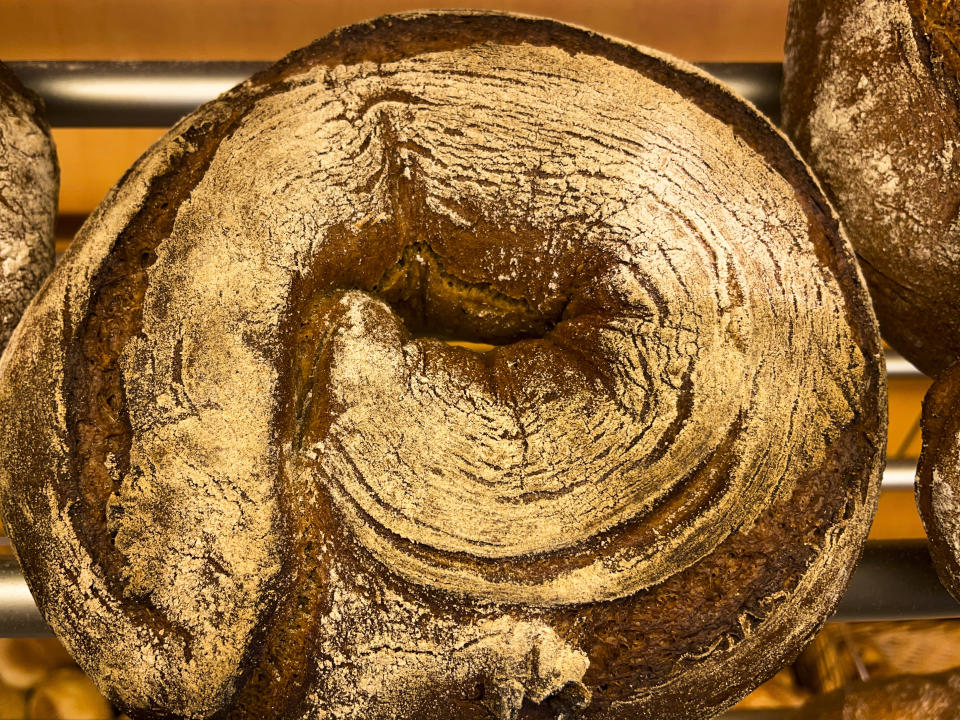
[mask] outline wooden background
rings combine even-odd
[[[470,7],[513,11],[552,17],[662,49],[692,61],[777,60],[781,59],[787,0],[529,0],[473,1],[456,3],[421,3],[399,0],[161,0],[0,0],[0,48],[4,59],[275,59],[338,26],[392,12],[429,7]]]

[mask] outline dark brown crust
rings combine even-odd
[[[916,489],[917,504],[930,544],[931,555],[941,581],[954,597],[960,600],[960,560],[956,548],[948,540],[960,525],[960,503],[951,507],[938,501],[948,492],[960,501],[960,464],[957,459],[960,448],[960,362],[943,373],[931,387],[924,398],[922,421],[923,444],[917,472]],[[948,524],[951,518],[955,524],[952,529]]]
[[[920,32],[931,45],[931,52],[934,57],[939,56],[944,62],[948,71],[957,79],[960,72],[960,14],[960,8],[951,0],[907,0],[910,11]]]
[[[894,0],[887,7],[907,6],[912,20],[912,37],[923,72],[909,71],[918,91],[904,89],[903,108],[890,108],[897,82],[882,69],[909,68],[907,52],[885,53],[877,66],[856,56],[871,40],[846,41],[851,32],[840,30],[842,23],[867,5],[863,0],[790,0],[782,103],[785,130],[823,181],[827,195],[838,209],[859,256],[884,338],[918,368],[933,377],[960,358],[960,315],[947,309],[960,305],[960,281],[949,252],[941,249],[950,245],[954,257],[959,244],[956,228],[960,195],[956,180],[938,168],[938,153],[960,139],[960,56],[956,53],[960,24],[956,7],[948,0]],[[845,109],[855,108],[866,92],[888,93],[868,117],[853,115],[846,146],[841,150],[827,136],[821,142],[824,150],[813,149],[812,118],[818,110],[818,94],[834,87],[836,74],[841,72],[853,79],[862,78],[856,90],[836,90]],[[901,186],[900,218],[885,224],[877,186],[864,181],[859,168],[868,152],[893,158],[891,174]],[[885,31],[884,18],[874,16],[864,28],[878,39]],[[939,115],[944,127],[926,137],[928,113]],[[909,218],[909,210],[922,201],[931,209],[917,220]],[[928,253],[905,256],[910,247],[929,247]],[[842,168],[831,153],[846,154]]]
[[[479,41],[554,46],[605,57],[673,88],[734,128],[741,139],[763,156],[792,184],[807,214],[821,264],[836,276],[847,298],[848,321],[868,362],[864,393],[870,403],[829,452],[824,467],[811,469],[788,503],[768,509],[750,531],[729,538],[711,556],[659,586],[619,602],[537,612],[565,639],[587,650],[591,663],[586,683],[594,689],[594,700],[584,717],[686,717],[729,704],[799,653],[806,637],[779,648],[764,665],[731,663],[725,676],[653,689],[676,678],[690,661],[685,655],[701,651],[717,638],[717,627],[732,644],[744,637],[741,615],[772,643],[780,631],[760,624],[770,611],[763,600],[780,591],[792,592],[801,574],[823,550],[828,531],[872,501],[885,427],[884,385],[879,366],[880,345],[856,267],[829,208],[806,169],[774,130],[760,123],[753,111],[704,79],[599,36],[547,21],[491,15],[429,15],[387,18],[335,32],[253,78],[254,91],[232,106],[229,118],[189,134],[200,149],[177,157],[164,175],[154,178],[146,201],[118,238],[110,256],[91,280],[91,310],[69,342],[68,419],[74,458],[73,485],[57,488],[61,498],[81,497],[71,514],[87,549],[113,581],[114,596],[121,598],[120,555],[113,547],[105,516],[106,499],[117,489],[103,467],[107,452],[115,453],[122,473],[131,441],[117,359],[125,342],[139,332],[139,312],[154,247],[167,236],[176,213],[217,148],[258,97],[281,90],[284,82],[305,67],[370,60],[384,62],[431,50],[455,48]],[[291,589],[261,628],[263,642],[250,645],[248,669],[234,700],[218,717],[300,717],[309,655],[327,650],[315,647],[311,630],[326,600],[321,591],[327,571],[313,555],[316,527],[337,528],[336,514],[325,497],[317,497],[315,509],[300,509],[287,502],[290,544],[284,550]],[[422,699],[421,716],[486,717],[489,713],[469,689],[443,688]],[[490,610],[468,600],[453,608],[447,596],[408,587],[385,572],[380,582],[403,596],[416,597],[445,615],[472,621]],[[18,545],[28,578],[44,605],[43,582],[30,568],[42,566],[43,539],[32,537],[20,517]],[[557,303],[543,326],[520,321],[506,336],[471,328],[486,339],[503,340],[546,332],[567,311]],[[346,566],[367,567],[373,560],[346,535],[333,535],[333,552]],[[330,288],[295,288],[306,308],[290,318],[292,328]],[[134,717],[176,717],[176,712],[127,708]],[[829,597],[846,583],[852,565],[837,569]],[[294,346],[277,364],[297,376]],[[298,383],[289,383],[288,422],[293,422]],[[552,717],[550,708],[526,705],[524,717]],[[140,612],[144,624],[162,622],[143,601]],[[820,623],[834,608],[829,599],[816,613]],[[132,611],[141,601],[123,600]],[[448,325],[426,329],[449,333]]]
[[[9,68],[0,62],[0,119],[6,127],[0,134],[0,161],[0,206],[7,211],[4,218],[0,218],[0,253],[3,263],[0,273],[0,351],[5,346],[29,302],[53,268],[55,259],[54,230],[59,184],[59,167],[50,129],[46,119],[42,100],[22,84]],[[35,129],[44,137],[39,143],[34,133]],[[12,118],[19,118],[14,125],[6,125]]]
[[[917,504],[930,542],[931,554],[940,579],[954,597],[960,600],[960,557],[947,539],[952,530],[943,523],[945,516],[953,515],[955,522],[960,522],[960,507],[938,507],[937,497],[942,495],[943,489],[936,490],[934,485],[941,484],[960,499],[960,466],[957,461],[960,439],[960,362],[956,362],[939,375],[924,399],[922,420],[923,444],[918,470],[916,489]],[[948,0],[910,0],[911,13],[931,44],[931,54],[941,57],[956,86],[960,88],[960,8]],[[948,356],[960,358],[960,351]]]
[[[43,100],[34,92],[23,85],[19,79],[4,63],[0,62],[0,94],[6,91],[15,93],[26,99],[32,106],[31,118],[34,124],[41,129],[49,138],[50,134],[50,127],[46,118]]]

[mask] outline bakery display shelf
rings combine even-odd
[[[36,61],[7,63],[23,82],[44,99],[52,126],[80,128],[141,127],[164,127],[270,64],[265,62],[83,61]],[[923,539],[869,542],[833,620],[848,621],[960,618],[960,607],[939,583]],[[37,637],[51,634],[35,605],[12,555],[0,555],[0,637]],[[779,91],[782,74],[780,63],[702,63],[702,67],[744,96],[775,122],[780,120]],[[889,461],[884,477],[883,490],[906,490],[912,488],[915,471],[914,460]],[[723,720],[786,720],[794,715],[792,710],[733,710],[722,716]],[[920,376],[919,371],[897,353],[887,352],[887,372],[891,378]]]
[[[44,99],[50,124],[57,127],[92,128],[127,127],[163,127],[171,125],[202,103],[214,98],[269,64],[264,61],[20,61],[7,63],[24,83]],[[700,67],[724,82],[750,101],[775,122],[780,120],[779,94],[782,72],[780,63],[699,63]],[[921,373],[896,352],[887,352],[887,368],[889,377],[918,377]]]

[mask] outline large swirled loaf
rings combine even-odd
[[[56,213],[59,175],[55,151],[40,99],[25,88],[7,67],[0,62],[0,350],[2,350],[30,300],[52,268],[54,261],[54,222]]]
[[[960,44],[960,6],[950,0],[791,0],[785,56],[783,97],[784,126],[813,167],[837,207],[861,261],[885,338],[922,370],[934,376],[960,358]]]
[[[855,262],[827,202],[786,141],[759,114],[695,70],[625,44],[549,21],[461,12],[400,15],[341,30],[292,55],[184,120],[141,158],[90,219],[27,318],[0,371],[0,463],[3,509],[30,585],[51,625],[109,696],[136,717],[323,718],[699,718],[731,703],[790,659],[836,606],[875,509],[886,419],[877,328]],[[490,352],[474,352],[442,340],[493,343]]]

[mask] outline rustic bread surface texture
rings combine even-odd
[[[59,181],[59,174],[55,151],[40,99],[25,88],[6,66],[0,63],[0,351],[4,347],[27,305],[53,267],[54,259],[54,229]]]
[[[934,377],[960,357],[960,95],[958,91],[960,12],[956,4],[945,0],[792,0],[789,13],[782,98],[784,126],[816,173],[837,208],[857,252],[874,301],[884,338],[922,370]]]
[[[931,555],[941,580],[954,597],[960,600],[960,362],[943,373],[931,387],[924,399],[922,421],[923,445],[917,473],[916,494],[918,507],[930,544]]]
[[[0,369],[0,426],[11,441],[0,448],[0,500],[29,584],[52,627],[111,699],[137,718],[705,718],[726,707],[792,659],[833,610],[858,556],[876,505],[886,423],[882,357],[876,323],[851,249],[812,176],[781,135],[751,108],[692,68],[647,51],[548,20],[453,11],[394,16],[336,31],[186,117],[136,163],[87,222],[17,335]],[[442,338],[493,343],[487,354],[447,345]]]

